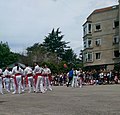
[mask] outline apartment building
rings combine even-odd
[[[84,67],[89,68],[99,68],[114,69],[114,65],[119,64],[120,62],[120,50],[119,29],[119,19],[120,21],[119,14],[119,5],[115,5],[115,6],[108,7],[100,9],[98,9],[94,11],[88,16],[87,20],[83,25],[83,41],[84,45],[83,56],[83,61]]]

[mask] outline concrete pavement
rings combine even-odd
[[[5,92],[4,96],[0,94],[0,115],[120,115],[120,85],[99,85],[97,86],[85,86],[82,88],[74,88],[63,86],[55,86],[53,87],[53,91],[49,91],[44,94],[40,93],[32,93],[30,94],[26,92],[22,94],[9,94]]]

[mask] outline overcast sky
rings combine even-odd
[[[65,35],[63,40],[67,42],[71,42],[68,45],[76,52],[83,48],[82,35],[83,31],[82,30],[82,25],[86,20],[86,19],[90,14],[92,12],[96,9],[97,9],[114,5],[118,5],[118,0],[0,0],[0,41],[7,42],[8,42],[11,51],[20,53],[24,51],[27,47],[31,46],[35,43],[39,43],[38,42],[42,43],[45,37],[46,36],[51,32],[53,28],[55,29],[60,28],[60,31]]]

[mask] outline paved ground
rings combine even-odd
[[[14,95],[6,93],[7,94],[1,95],[0,93],[0,115],[120,115],[120,85],[106,85],[102,86],[86,86],[82,88],[74,88],[62,86],[57,86],[52,88],[54,89],[51,93],[51,90],[44,94],[39,93],[35,94],[36,93],[29,94],[26,92],[23,94],[16,94]]]

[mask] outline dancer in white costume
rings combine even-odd
[[[22,78],[23,70],[19,67],[18,63],[17,65],[16,63],[14,68],[13,66],[12,73],[14,76],[14,81],[15,85],[13,94],[15,94],[18,89],[18,91],[19,95],[21,93],[22,83]]]
[[[36,83],[35,82],[36,85],[36,93],[40,90],[41,93],[45,93],[45,91],[43,85],[43,78],[42,74],[43,68],[41,66],[40,68],[37,62],[33,64],[36,66],[35,67],[33,73],[34,71],[35,77],[36,81],[35,79]]]
[[[73,77],[71,86],[73,87],[77,87],[78,85],[78,72],[79,71],[75,70],[73,72]]]
[[[5,72],[4,70],[3,74],[5,78],[4,83],[5,81],[5,89],[8,91],[6,92],[10,92],[10,82],[11,74],[9,70],[9,67],[6,67]]]
[[[29,64],[26,64],[26,68],[24,70],[24,74],[26,79],[27,85],[28,83],[29,92],[27,93],[31,93],[32,91],[32,87],[34,92],[35,90],[33,77],[33,73],[32,70],[28,65]]]
[[[3,90],[2,79],[3,75],[2,74],[2,69],[0,69],[0,93],[3,94]]]
[[[47,66],[46,64],[43,69],[43,72],[42,73],[44,77],[44,86],[45,90],[50,89],[48,90],[52,91],[52,89],[49,78],[51,74],[51,71]]]

